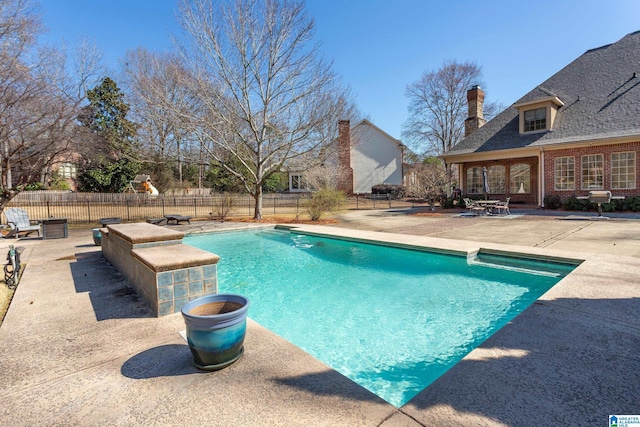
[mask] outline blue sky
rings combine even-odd
[[[487,99],[509,105],[589,49],[615,42],[628,33],[640,30],[640,0],[540,0],[533,2],[506,0],[463,1],[393,0],[307,0],[307,10],[316,23],[316,38],[322,42],[324,54],[334,61],[335,70],[354,91],[360,109],[371,121],[394,137],[401,139],[402,126],[407,116],[406,86],[419,79],[423,72],[438,69],[445,60],[474,61],[483,68]],[[115,68],[126,51],[141,47],[156,51],[171,49],[171,34],[180,32],[174,15],[178,0],[40,0],[43,24],[49,30],[41,41],[56,44],[64,42],[70,48],[83,39],[93,40],[103,51],[106,60]]]

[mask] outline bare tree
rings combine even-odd
[[[0,175],[2,190],[0,194],[0,210],[20,191],[22,185],[37,181],[52,163],[59,161],[76,136],[77,128],[75,120],[82,97],[79,85],[86,81],[87,68],[70,71],[64,53],[57,49],[38,48],[35,44],[36,36],[41,30],[39,18],[29,0],[8,0],[0,3]],[[90,62],[87,55],[81,55]],[[77,78],[72,80],[71,73]]]
[[[255,200],[255,219],[262,218],[262,186],[271,175],[281,170],[287,163],[320,151],[336,138],[338,120],[345,117],[351,105],[348,91],[342,86],[332,70],[332,64],[323,59],[319,51],[319,45],[313,41],[315,23],[307,16],[302,3],[288,0],[183,0],[181,7],[181,23],[190,41],[180,49],[195,78],[193,89],[200,97],[202,108],[198,116],[192,118],[204,147],[211,143],[208,155],[240,180]],[[229,155],[236,161],[228,163]]]
[[[317,165],[306,168],[304,176],[306,180],[306,184],[309,189],[321,189],[334,191],[338,191],[339,184],[345,177],[345,172],[336,164]]]
[[[128,90],[134,119],[140,124],[138,135],[144,149],[145,158],[141,159],[145,163],[153,163],[157,171],[162,171],[168,166],[178,165],[180,183],[182,183],[182,166],[184,161],[199,165],[199,186],[201,185],[203,174],[204,151],[196,139],[191,137],[191,116],[198,115],[200,100],[199,96],[189,89],[191,77],[188,70],[183,66],[179,57],[174,54],[164,54],[152,53],[142,48],[127,53],[124,66]]]
[[[415,158],[405,176],[405,184],[407,196],[423,199],[429,202],[432,209],[434,209],[434,204],[446,191],[447,178],[445,169],[442,161],[435,157],[430,156],[422,159]]]
[[[474,85],[482,85],[482,68],[473,62],[460,63],[449,59],[436,71],[425,72],[419,80],[407,86],[406,95],[409,99],[409,116],[403,127],[403,137],[415,147],[422,147],[425,154],[438,155],[450,149],[464,137],[464,123],[467,112],[467,91]],[[487,119],[495,115],[499,107],[496,103],[486,102],[484,108],[484,112]],[[448,170],[449,180],[452,171]]]

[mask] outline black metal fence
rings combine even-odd
[[[125,221],[138,221],[153,218],[160,218],[170,214],[176,214],[206,219],[218,219],[222,217],[254,217],[255,201],[251,196],[244,194],[214,194],[203,196],[180,196],[162,195],[151,197],[145,194],[121,193],[83,193],[38,191],[21,193],[10,202],[8,207],[17,207],[27,211],[30,219],[67,218],[69,223],[98,223],[100,218],[118,217]],[[306,214],[305,203],[309,197],[308,193],[264,194],[262,205],[262,215],[298,215],[302,217]],[[386,196],[377,195],[373,198],[369,196],[355,196],[348,199],[342,209],[379,209],[412,206],[416,204],[392,199]]]

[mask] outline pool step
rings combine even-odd
[[[576,265],[550,261],[546,260],[540,260],[529,258],[512,257],[508,256],[480,252],[474,257],[469,259],[468,262],[470,265],[474,265],[520,272],[551,277],[564,277],[574,269]]]

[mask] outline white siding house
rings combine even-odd
[[[403,146],[400,141],[392,137],[367,120],[363,120],[351,129],[351,167],[353,171],[353,193],[370,193],[373,186],[379,184],[401,185],[403,181]]]
[[[339,136],[336,142],[336,150],[335,155],[325,161],[326,165],[334,167],[338,165],[341,181],[338,186],[343,191],[348,194],[358,194],[371,193],[371,189],[374,185],[381,184],[403,185],[403,154],[404,146],[401,141],[394,138],[367,120],[363,120],[351,128],[349,121],[340,121],[339,126]],[[305,178],[305,172],[299,169],[290,169],[289,174],[289,192],[295,192],[312,191],[308,188]]]

